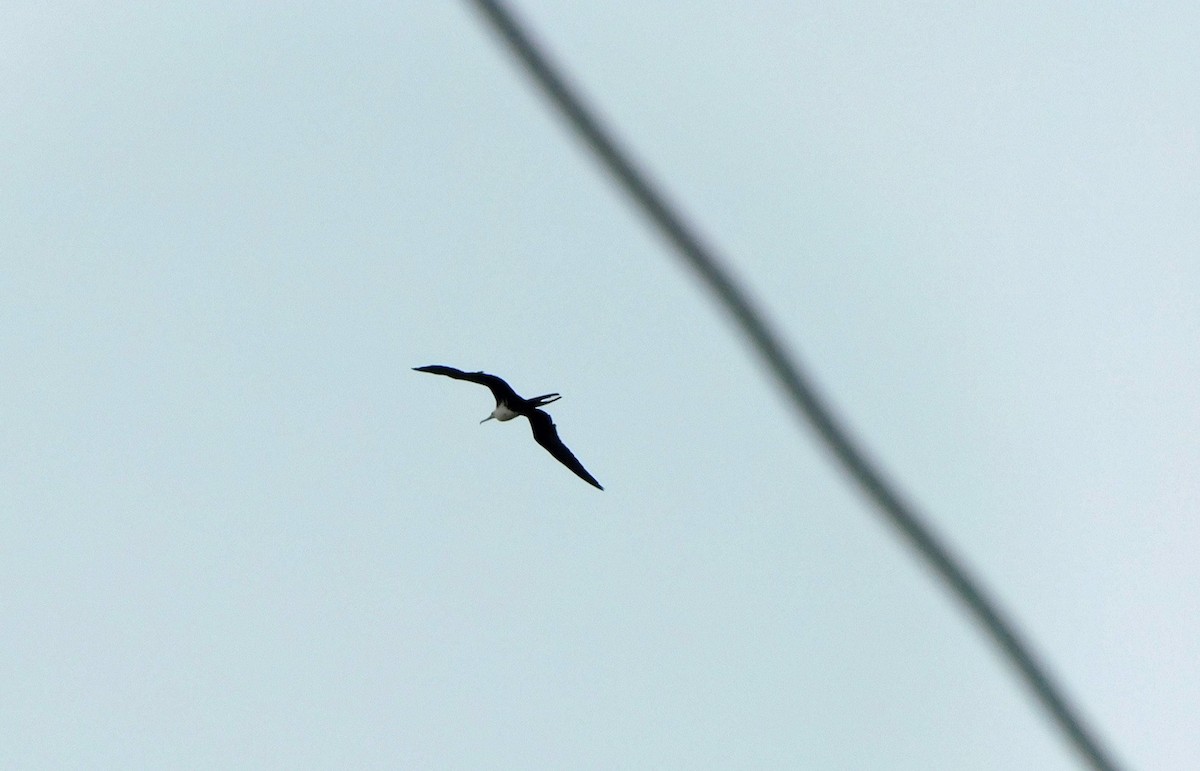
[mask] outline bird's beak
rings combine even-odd
[[[481,424],[488,421],[488,420],[492,420],[494,417],[495,416],[490,416],[480,421],[480,425]]]

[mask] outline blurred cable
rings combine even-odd
[[[612,134],[567,83],[500,0],[471,0],[532,77],[622,187],[673,245],[691,268],[697,271],[751,341],[798,410],[884,516],[900,532],[959,598],[1000,648],[1057,725],[1087,762],[1097,770],[1118,768],[1019,635],[1015,627],[959,561],[947,549],[851,437],[795,361],[788,355],[780,339],[719,261],[713,249],[704,244],[660,191],[617,145]]]

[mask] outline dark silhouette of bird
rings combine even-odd
[[[482,372],[465,372],[448,366],[430,365],[412,368],[417,371],[440,375],[481,384],[490,389],[495,398],[497,408],[480,423],[493,419],[503,422],[522,415],[529,419],[535,441],[544,448],[556,459],[582,479],[600,490],[604,489],[600,484],[583,466],[559,438],[556,427],[550,415],[539,408],[562,398],[557,392],[526,399],[521,397],[500,377]]]

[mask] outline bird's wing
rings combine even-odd
[[[478,383],[488,387],[492,392],[498,405],[504,402],[513,404],[523,401],[508,384],[500,377],[481,372],[465,372],[445,365],[429,365],[413,368],[414,370],[434,374],[442,375],[456,379]]]
[[[560,439],[552,419],[548,413],[540,410],[533,410],[525,414],[530,422],[535,441],[544,448],[555,458],[581,478],[601,490],[605,489],[587,471]]]

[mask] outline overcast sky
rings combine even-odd
[[[1072,769],[1079,763],[978,629],[842,476],[699,285],[597,169],[464,3],[49,3],[6,4],[0,37],[0,765],[13,768],[624,768]],[[522,13],[623,137],[728,259],[854,431],[1011,613],[1120,759],[1145,770],[1200,768],[1200,74],[1200,11],[1194,3],[1039,3],[523,2]],[[410,371],[427,363],[498,373],[523,394],[563,393],[551,410],[564,440],[606,489],[585,485],[532,441],[526,420],[478,425],[494,406],[485,388]]]

